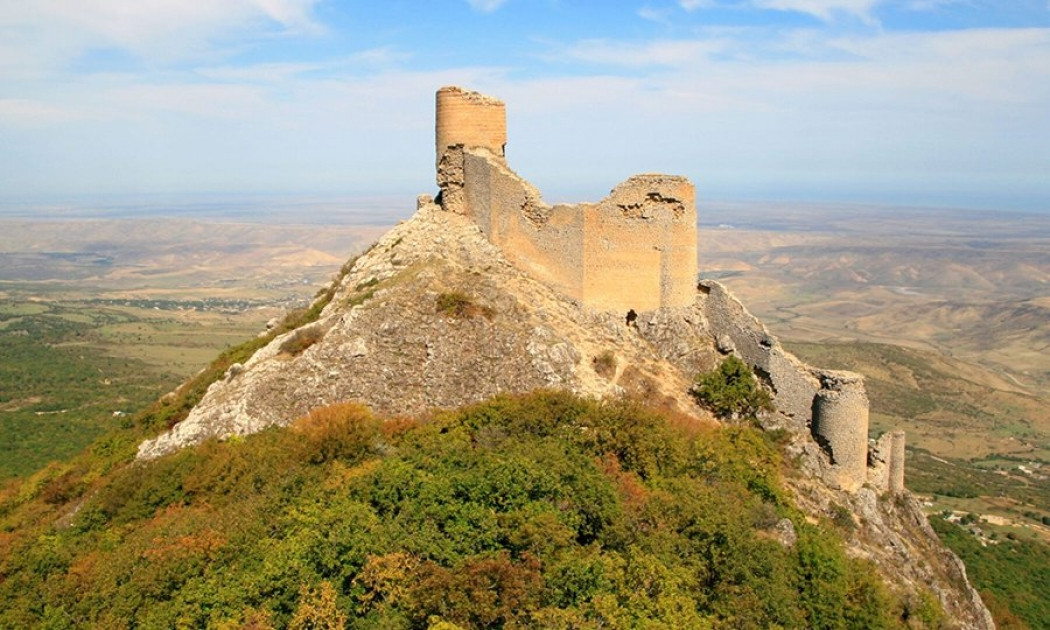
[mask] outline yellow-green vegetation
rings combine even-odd
[[[103,300],[28,302],[5,300],[0,303],[0,479],[29,474],[50,462],[69,458],[114,426],[136,423],[154,431],[181,421],[210,384],[222,376],[232,363],[244,361],[275,336],[316,320],[339,286],[339,281],[350,269],[353,259],[344,266],[338,278],[320,292],[309,307],[293,310],[266,336],[230,347],[232,342],[259,328],[261,322],[247,318],[193,310],[213,308],[222,301],[175,302],[170,300],[135,301],[135,306]],[[170,395],[148,406],[150,401],[204,365],[204,369]]]
[[[847,557],[833,527],[811,524],[792,504],[780,483],[781,457],[767,435],[746,427],[709,428],[678,418],[673,421],[628,401],[598,403],[555,391],[503,398],[422,419],[377,419],[356,404],[322,408],[286,427],[223,443],[212,441],[145,464],[95,465],[107,452],[101,443],[61,474],[53,472],[8,485],[0,494],[0,627],[226,627],[477,628],[624,628],[647,627],[732,628],[881,628],[934,626],[939,610],[929,602],[902,603],[878,580],[871,564]],[[787,518],[798,535],[793,545],[776,540],[775,526]]]
[[[436,299],[436,312],[457,318],[471,318],[481,316],[491,318],[494,314],[491,308],[478,304],[471,296],[458,291],[440,293]]]
[[[735,355],[729,355],[721,363],[717,369],[697,376],[691,392],[699,404],[711,410],[717,416],[724,419],[753,418],[760,412],[772,410],[773,406],[769,393],[761,387],[749,366]]]
[[[0,479],[31,473],[50,461],[71,457],[109,429],[127,421],[125,415],[145,405],[161,391],[177,382],[178,375],[152,369],[141,360],[111,355],[99,335],[100,329],[136,320],[132,313],[80,305],[68,306],[56,304],[0,302],[0,322],[5,324],[0,330]]]

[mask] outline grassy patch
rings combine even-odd
[[[462,292],[454,291],[439,294],[436,299],[436,308],[437,312],[453,318],[470,318],[481,317],[490,318],[494,315],[494,311],[488,307],[477,303],[474,298]]]
[[[592,364],[596,373],[607,379],[611,378],[615,375],[616,371],[617,362],[615,354],[610,350],[605,350],[598,355],[592,360]]]

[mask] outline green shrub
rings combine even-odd
[[[753,418],[760,412],[773,410],[772,402],[769,394],[758,382],[750,368],[742,360],[731,354],[722,362],[717,370],[697,376],[691,392],[698,403],[714,412],[718,417],[726,419]]]

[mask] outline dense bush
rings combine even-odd
[[[244,439],[206,443],[143,465],[131,464],[101,480],[81,503],[63,503],[71,478],[46,496],[14,505],[16,489],[0,495],[0,627],[104,627],[597,628],[888,628],[903,624],[887,611],[902,610],[866,563],[847,558],[834,532],[807,523],[780,488],[780,455],[764,434],[744,427],[717,429],[671,424],[658,414],[628,401],[597,403],[554,391],[500,398],[426,419],[379,422],[360,406],[339,405],[317,410],[286,429],[271,429]],[[770,528],[785,517],[793,522],[799,541],[789,548],[777,541]],[[58,524],[77,505],[77,514]]]
[[[726,419],[733,418],[754,418],[759,412],[772,410],[771,396],[758,382],[753,373],[746,363],[734,355],[730,355],[723,360],[718,369],[697,376],[692,392],[694,396],[701,405],[710,409],[718,416]]]

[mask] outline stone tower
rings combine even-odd
[[[868,415],[869,407],[862,376],[848,372],[826,371],[820,375],[822,387],[814,396],[812,412],[812,434],[830,456],[831,470],[828,481],[846,491],[855,491],[867,481],[868,451]]]
[[[460,146],[466,149],[486,149],[496,157],[504,157],[504,148],[507,141],[505,104],[500,100],[454,86],[447,86],[438,90],[436,96],[436,160],[439,164],[447,149]]]

